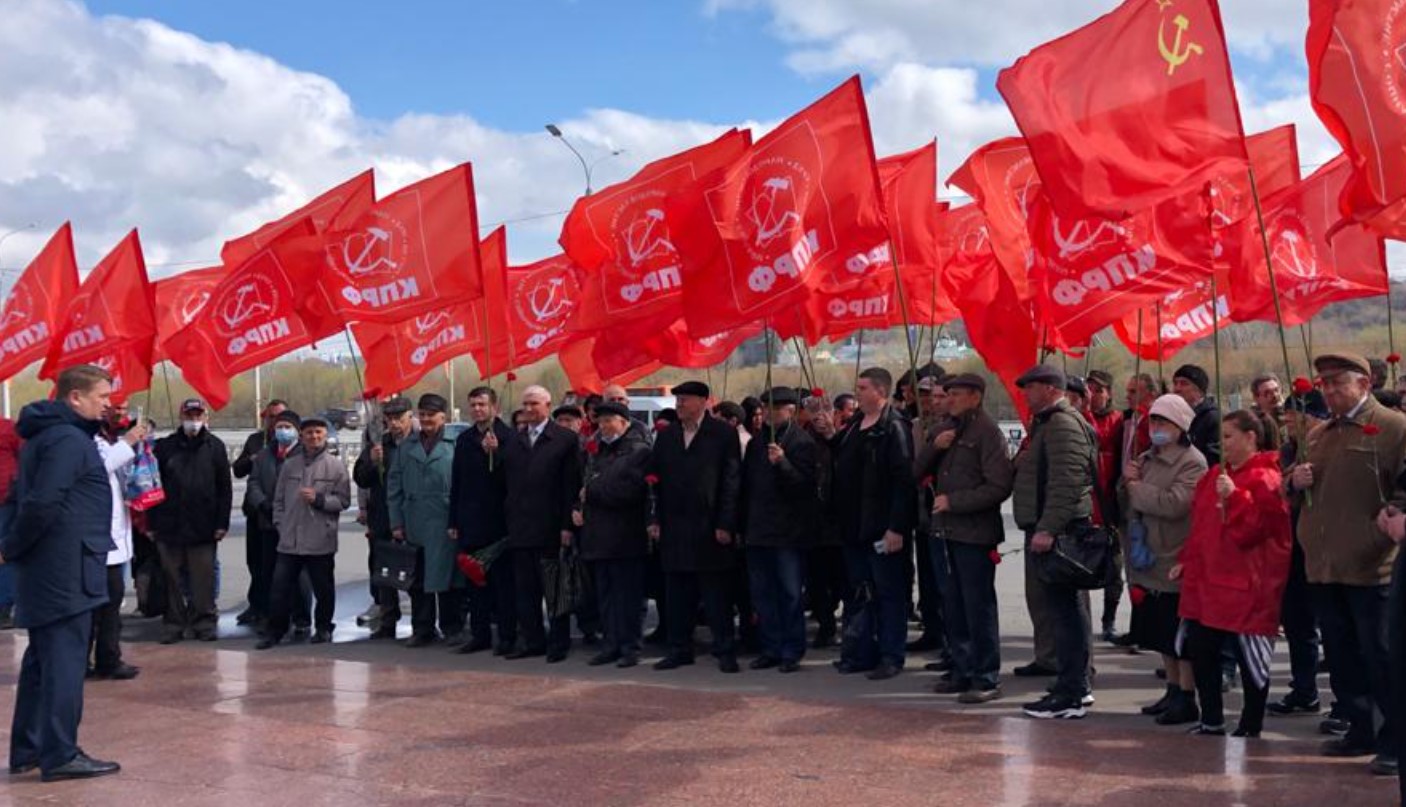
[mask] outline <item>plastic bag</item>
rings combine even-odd
[[[131,509],[139,512],[147,510],[164,501],[165,495],[161,480],[158,462],[154,454],[154,440],[147,436],[134,447],[136,455],[128,471],[126,483],[125,496]]]

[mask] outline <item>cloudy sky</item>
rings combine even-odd
[[[554,252],[563,212],[584,187],[581,165],[542,125],[554,121],[595,165],[595,187],[620,179],[650,160],[704,141],[732,125],[770,126],[857,71],[864,77],[880,157],[938,138],[942,179],[981,143],[1016,131],[994,88],[995,73],[1032,47],[1087,22],[1116,3],[1112,0],[529,0],[514,2],[312,0],[217,3],[183,0],[0,0],[0,233],[36,224],[0,245],[0,268],[22,267],[63,220],[73,220],[81,264],[88,267],[132,226],[139,226],[154,278],[214,263],[221,242],[280,215],[325,188],[374,165],[381,194],[467,159],[474,164],[483,227],[507,221],[512,260],[525,262]],[[1228,0],[1224,12],[1247,130],[1297,122],[1305,172],[1338,152],[1308,106],[1303,48],[1307,0]]]

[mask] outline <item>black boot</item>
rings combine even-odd
[[[1196,703],[1194,694],[1177,688],[1173,692],[1171,700],[1167,708],[1155,718],[1158,725],[1178,725],[1198,722],[1200,718],[1200,713]]]
[[[1159,700],[1152,704],[1141,709],[1141,714],[1149,716],[1156,716],[1166,712],[1179,689],[1179,688],[1170,684],[1166,686],[1164,694]]]

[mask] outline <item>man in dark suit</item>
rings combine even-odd
[[[118,772],[120,765],[89,758],[77,745],[77,732],[82,713],[84,679],[94,611],[107,601],[106,557],[115,546],[111,534],[112,502],[106,471],[93,438],[111,394],[111,376],[100,368],[85,364],[60,373],[54,400],[31,403],[22,410],[17,429],[24,441],[15,496],[19,508],[14,528],[0,539],[0,562],[14,564],[17,588],[15,622],[28,631],[29,641],[21,665],[11,734],[10,773],[17,776],[39,767],[44,781],[94,777]]]
[[[456,440],[450,497],[450,536],[455,539],[460,552],[475,552],[506,538],[507,475],[505,455],[519,449],[519,435],[499,419],[497,393],[489,387],[477,387],[470,392],[467,401],[473,427],[464,431]],[[452,649],[462,655],[493,648],[492,623],[495,610],[499,614],[498,655],[506,655],[517,641],[512,564],[499,560],[488,567],[488,586],[481,588],[471,586],[468,592],[470,639]]]
[[[741,478],[739,437],[735,428],[706,414],[710,389],[702,382],[690,381],[673,388],[680,423],[659,433],[653,451],[652,474],[657,477],[655,518],[649,529],[651,539],[658,542],[665,579],[668,652],[654,667],[663,671],[694,663],[693,630],[697,605],[701,597],[712,637],[712,651],[723,673],[737,673],[731,595],[731,570],[735,563],[735,546]]]
[[[508,498],[507,519],[515,593],[515,606],[522,646],[505,657],[512,660],[545,655],[549,664],[565,660],[570,647],[569,616],[553,617],[549,633],[543,623],[545,580],[543,561],[555,561],[572,540],[572,511],[581,494],[582,482],[579,436],[551,421],[551,393],[539,386],[528,387],[522,395],[521,412],[525,432],[515,437],[517,448],[504,457],[507,467]]]

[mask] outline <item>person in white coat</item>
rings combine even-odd
[[[139,669],[123,661],[120,644],[121,622],[121,608],[125,595],[125,570],[134,555],[131,519],[125,495],[126,475],[135,459],[135,446],[146,437],[145,423],[133,423],[128,416],[126,404],[111,406],[94,440],[105,467],[112,498],[111,534],[114,547],[107,557],[107,583],[109,602],[94,612],[93,661],[88,677],[107,680],[130,680],[138,675]]]

